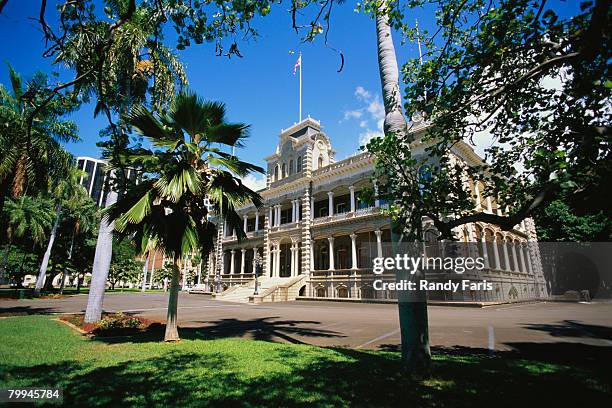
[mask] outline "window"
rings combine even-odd
[[[294,162],[293,160],[290,160],[289,165],[289,175],[292,175],[293,174],[293,170]]]
[[[336,206],[336,214],[339,214],[347,212],[347,208],[346,203],[338,203]]]
[[[283,178],[287,176],[287,170],[286,163],[283,163],[282,166],[282,176]]]
[[[327,207],[323,207],[319,209],[319,217],[323,217],[328,216],[328,209]]]
[[[277,181],[279,178],[279,173],[277,165],[274,170],[274,176],[273,181]]]
[[[298,173],[302,171],[302,158],[301,156],[297,158],[297,165],[296,172],[298,172]]]
[[[320,156],[319,155],[318,162],[318,168],[322,168],[323,166],[323,158]]]

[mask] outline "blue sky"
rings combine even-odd
[[[185,64],[191,88],[208,99],[220,100],[226,103],[230,120],[251,124],[251,137],[238,154],[248,161],[263,165],[263,158],[273,152],[281,129],[288,127],[298,120],[298,78],[292,74],[298,54],[290,55],[290,50],[303,53],[303,116],[309,115],[321,121],[324,130],[331,138],[337,152],[336,159],[342,159],[357,151],[360,139],[379,131],[383,113],[380,94],[374,23],[368,16],[354,12],[352,2],[336,7],[332,17],[333,25],[329,36],[330,44],[342,50],[346,59],[343,71],[337,74],[340,61],[338,55],[318,41],[313,44],[300,44],[300,38],[291,28],[291,18],[286,5],[277,6],[269,16],[256,21],[255,26],[262,36],[255,41],[240,44],[244,58],[215,57],[214,44],[196,45],[178,53]],[[38,24],[28,18],[37,16],[38,0],[9,1],[0,19],[0,62],[9,62],[26,77],[38,69],[49,72],[60,67],[51,67],[50,61],[41,56],[44,45]],[[99,150],[95,144],[99,140],[98,131],[106,125],[103,119],[93,119],[93,107],[86,105],[72,116],[79,127],[82,142],[67,147],[75,155],[99,156]],[[396,37],[399,63],[418,54],[416,44],[400,45]],[[6,85],[8,81],[7,70],[3,63],[0,72],[0,81]],[[431,22],[422,16],[418,23],[424,27]]]

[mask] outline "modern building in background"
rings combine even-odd
[[[107,164],[104,160],[96,159],[89,157],[77,157],[77,165],[78,169],[86,173],[85,175],[81,176],[79,183],[81,185],[87,190],[89,195],[99,206],[103,206],[107,193],[105,190],[105,184],[107,173],[105,169]]]
[[[77,158],[77,167],[85,173],[87,173],[81,177],[79,184],[86,188],[90,197],[100,206],[103,207],[108,192],[107,173],[107,162],[103,160],[84,156]],[[127,169],[127,177],[134,182],[136,179],[136,172],[132,169]]]

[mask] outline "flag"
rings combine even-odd
[[[300,54],[297,61],[294,66],[294,69],[293,74],[295,75],[297,71],[297,68],[301,66],[301,54]]]

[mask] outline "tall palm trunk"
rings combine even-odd
[[[102,316],[103,301],[112,255],[112,242],[114,226],[114,222],[109,223],[108,219],[105,215],[101,221],[96,247],[93,266],[92,275],[85,317],[85,323],[93,323],[99,321]],[[105,205],[107,207],[117,202],[118,194],[111,189],[108,194]]]
[[[167,315],[167,320],[164,341],[179,341],[180,339],[178,332],[177,321],[178,305],[179,287],[179,283],[181,267],[181,262],[180,258],[175,258],[173,267],[171,284],[170,287]]]
[[[76,233],[76,229],[77,228],[73,229],[73,233],[71,239],[71,241],[68,252],[68,260],[71,261],[72,259],[73,252]],[[60,294],[64,294],[63,293],[65,287],[66,275],[66,268],[64,268],[62,272],[62,275],[60,287]]]
[[[420,375],[429,371],[431,357],[430,352],[428,330],[428,322],[426,293],[417,291],[400,291],[398,298],[398,307],[400,326],[402,361],[403,367],[410,373]],[[385,2],[383,1],[376,14],[376,27],[379,69],[385,110],[384,131],[386,135],[392,134],[398,138],[408,138],[407,122],[403,114],[401,94],[399,83],[399,71]],[[393,222],[392,229],[392,239],[394,246],[394,250],[400,248],[401,239],[400,226]],[[397,279],[407,278],[398,274]],[[412,275],[413,278],[420,275]]]
[[[146,288],[147,276],[148,267],[149,255],[150,255],[148,252],[147,254],[144,265],[143,266],[143,273],[142,292],[145,292]]]
[[[61,214],[61,204],[57,204],[56,211],[54,222],[49,239],[48,244],[41,263],[37,280],[35,287],[35,294],[39,295],[42,289],[45,282],[46,273],[50,258],[52,250],[56,236]]]

